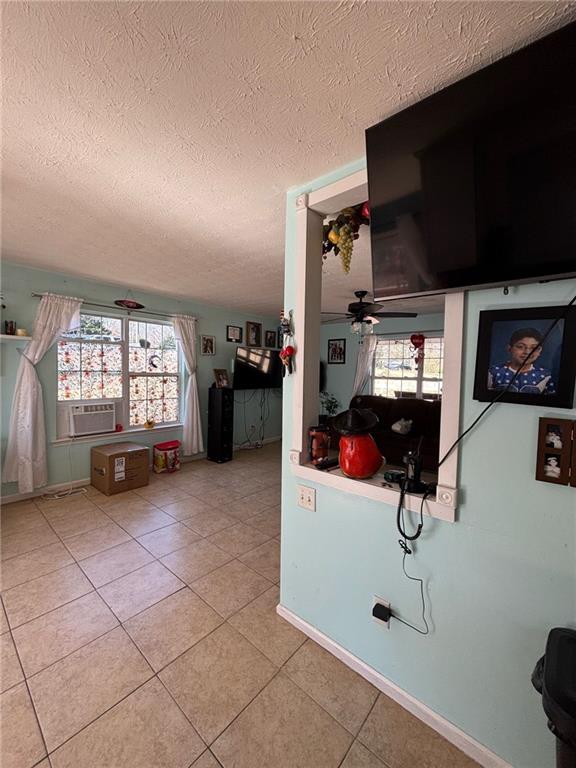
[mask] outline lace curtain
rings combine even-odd
[[[22,355],[17,375],[13,399],[3,478],[3,482],[18,482],[19,493],[30,493],[36,488],[46,485],[48,481],[47,470],[45,422],[42,389],[35,367],[61,334],[79,325],[81,299],[49,294],[44,294],[37,311],[32,338]]]
[[[196,373],[196,319],[190,316],[182,315],[175,315],[174,320],[175,335],[180,344],[189,376],[186,389],[184,403],[183,452],[187,455],[203,452],[203,442],[199,400]]]

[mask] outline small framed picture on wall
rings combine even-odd
[[[341,338],[339,339],[332,339],[328,340],[328,355],[327,362],[330,364],[345,364],[346,360],[346,338]]]
[[[226,388],[230,387],[228,373],[227,369],[213,369],[215,384],[217,388]]]
[[[572,432],[574,422],[570,420],[558,419],[551,417],[542,417],[539,421],[539,428],[536,473],[536,480],[564,485],[568,485],[570,480],[570,468],[573,457]]]
[[[201,355],[210,356],[215,354],[215,336],[201,335],[200,338],[200,349]]]
[[[227,342],[232,342],[236,343],[241,344],[243,339],[243,331],[242,327],[238,326],[226,325],[226,338]]]
[[[265,333],[265,347],[270,348],[275,348],[277,341],[277,336],[276,331],[272,330],[266,330]]]
[[[254,322],[248,321],[246,323],[246,345],[259,347],[262,343],[262,324]]]

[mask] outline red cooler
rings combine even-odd
[[[155,473],[172,472],[180,470],[180,441],[174,440],[161,443],[155,444],[153,448],[153,467]]]

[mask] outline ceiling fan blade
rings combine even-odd
[[[373,312],[373,316],[377,317],[400,318],[413,318],[418,316],[418,313],[406,312]]]
[[[328,315],[338,315],[344,317],[351,317],[352,315],[348,313],[340,312],[334,312],[322,311],[321,314]]]
[[[339,318],[325,319],[321,320],[321,324],[341,324],[347,322],[350,318],[348,317],[346,318]]]

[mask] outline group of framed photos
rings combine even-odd
[[[576,440],[574,440],[574,431],[576,427],[576,421],[565,419],[557,419],[553,417],[542,417],[539,421],[539,427],[536,472],[536,479],[540,481],[576,487]]]
[[[261,323],[247,321],[244,330],[241,326],[231,325],[226,325],[226,341],[232,343],[241,344],[245,341],[246,346],[262,347],[262,336],[263,332]],[[267,348],[276,349],[282,347],[282,333],[280,329],[277,330],[264,330],[264,346]],[[216,337],[212,335],[200,335],[200,354],[206,356],[212,356],[216,354]]]

